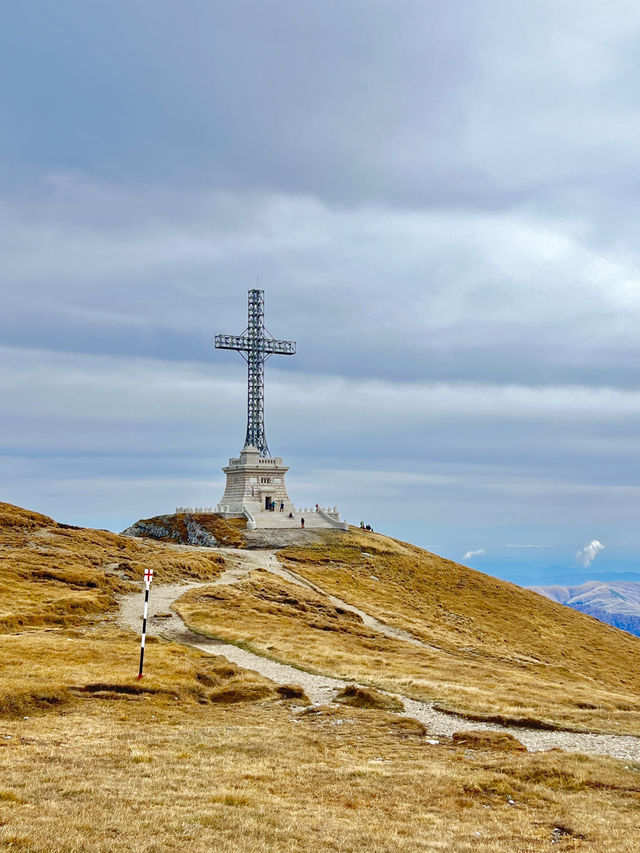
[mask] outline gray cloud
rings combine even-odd
[[[67,517],[119,523],[179,504],[215,504],[221,484],[220,464],[240,447],[244,423],[244,373],[238,358],[212,350],[214,333],[243,331],[247,290],[259,279],[267,294],[267,325],[275,335],[298,340],[297,358],[268,364],[267,421],[270,444],[291,462],[291,484],[302,502],[342,503],[347,513],[459,555],[470,541],[483,541],[491,554],[505,542],[585,542],[596,525],[604,539],[636,547],[640,397],[640,295],[637,211],[638,51],[640,16],[636,3],[587,4],[566,0],[506,7],[504,3],[343,2],[191,3],[186,9],[165,1],[92,4],[64,0],[34,16],[23,4],[6,12],[1,35],[0,284],[0,386],[3,402],[0,460],[7,498]]]
[[[267,289],[268,323],[282,324],[279,333],[300,340],[298,364],[306,370],[398,378],[456,381],[635,387],[639,378],[636,329],[640,316],[640,291],[634,253],[618,247],[603,255],[584,243],[576,224],[546,221],[533,215],[483,215],[427,211],[390,211],[379,208],[339,209],[303,197],[196,193],[190,206],[188,193],[137,192],[58,177],[45,194],[27,204],[6,203],[0,213],[6,296],[0,331],[5,342],[20,346],[173,358],[209,359],[212,333],[243,327],[245,292],[258,275]]]
[[[562,0],[508,8],[494,0],[481,6],[462,0],[446,5],[413,1],[300,4],[293,1],[224,3],[193,2],[187,10],[165,0],[152,4],[114,1],[107,6],[64,0],[36,17],[16,6],[6,17],[3,28],[4,98],[11,121],[5,124],[6,148],[25,172],[77,169],[116,182],[270,191],[310,195],[335,203],[498,210],[526,204],[550,210],[581,210],[606,188],[615,187],[629,197],[628,168],[635,168],[634,140],[637,135],[637,42],[640,20],[636,3],[618,0],[615,7]]]

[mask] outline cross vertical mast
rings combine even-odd
[[[248,327],[241,336],[217,335],[215,341],[215,348],[236,350],[246,359],[248,368],[247,429],[245,443],[257,448],[261,457],[270,457],[264,429],[264,363],[273,354],[293,355],[296,350],[295,342],[273,339],[264,326],[264,290],[253,289],[249,291],[248,302]]]
[[[265,356],[263,346],[264,310],[264,292],[259,290],[250,290],[248,298],[248,330],[247,334],[249,341],[247,358],[248,368],[248,395],[246,444],[252,445],[258,449],[263,457],[271,456],[267,444],[264,427],[264,368]]]

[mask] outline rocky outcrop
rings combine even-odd
[[[158,516],[140,520],[123,531],[124,535],[146,538],[186,545],[210,547],[234,547],[252,549],[279,548],[296,545],[303,546],[332,540],[336,537],[350,536],[348,532],[332,529],[275,528],[251,530],[246,528],[246,519],[226,519],[219,515],[211,513],[185,513]]]
[[[125,535],[180,544],[212,548],[222,546],[245,547],[244,529],[245,519],[227,520],[218,515],[207,513],[174,513],[140,520],[122,532]]]

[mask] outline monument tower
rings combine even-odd
[[[286,490],[285,475],[289,468],[284,465],[281,457],[272,457],[266,439],[264,421],[264,365],[271,355],[293,355],[296,351],[296,342],[274,339],[264,325],[264,292],[257,289],[249,290],[248,309],[248,327],[242,335],[216,335],[215,348],[234,350],[243,355],[248,367],[247,424],[245,442],[238,458],[229,458],[229,464],[221,469],[226,475],[226,487],[222,498],[214,511],[226,517],[247,517],[247,529],[298,526],[304,514],[305,526],[348,529],[346,522],[341,522],[336,507],[324,509],[320,507],[295,510]]]
[[[225,492],[215,511],[228,517],[253,516],[257,513],[279,510],[283,503],[287,516],[294,508],[288,496],[284,477],[289,468],[284,466],[281,457],[272,457],[267,444],[264,423],[264,364],[273,354],[294,355],[296,350],[295,342],[273,338],[264,326],[264,291],[254,289],[249,291],[248,304],[248,327],[242,335],[216,335],[215,348],[238,351],[246,360],[248,368],[247,423],[245,442],[239,457],[229,459],[229,465],[222,469],[227,478]]]

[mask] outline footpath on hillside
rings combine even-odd
[[[294,683],[302,686],[314,705],[329,704],[341,688],[357,682],[309,672],[268,658],[219,639],[209,639],[190,630],[172,607],[175,601],[186,592],[195,588],[216,585],[234,585],[257,569],[265,570],[285,580],[326,596],[333,604],[357,614],[368,627],[385,635],[419,645],[426,645],[406,632],[386,624],[286,569],[280,563],[272,549],[256,550],[221,549],[234,565],[213,582],[154,585],[149,604],[148,635],[161,635],[171,640],[192,646],[204,652],[222,656],[244,668],[252,670],[280,685]],[[640,761],[640,738],[631,736],[578,733],[560,730],[550,731],[473,721],[436,710],[432,704],[408,698],[396,693],[391,694],[403,704],[404,710],[399,715],[418,719],[426,725],[434,736],[450,736],[457,732],[468,730],[489,730],[511,733],[530,751],[554,749]],[[139,631],[142,619],[140,593],[133,593],[122,598],[118,620],[120,626]]]

